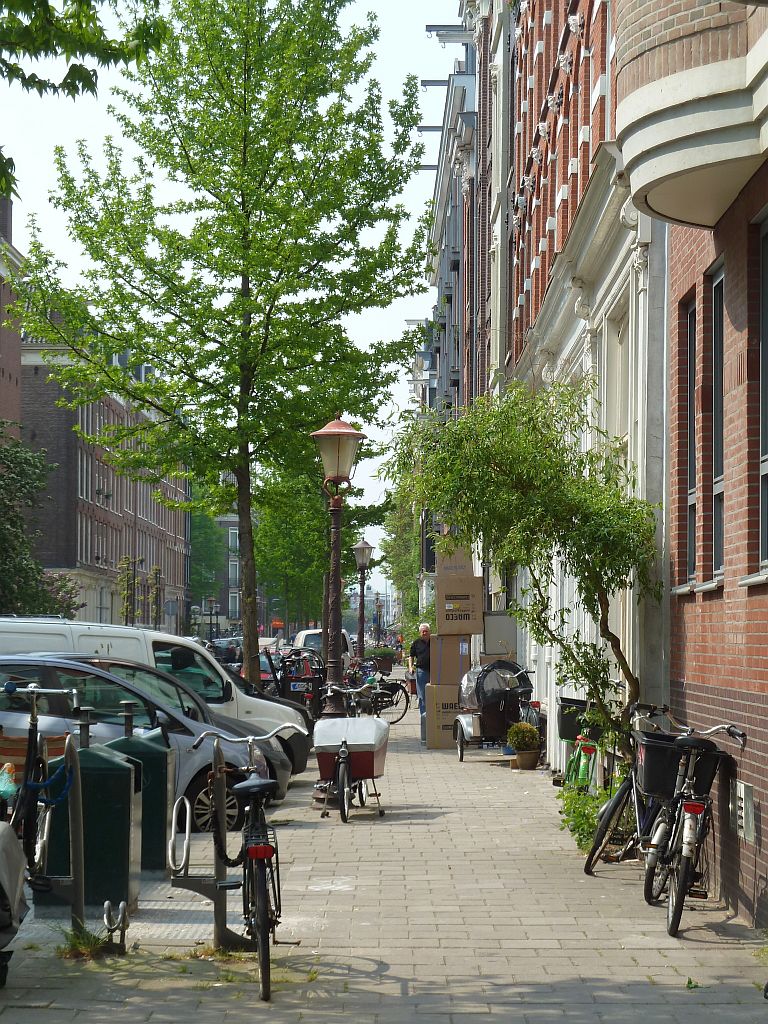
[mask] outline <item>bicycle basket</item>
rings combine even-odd
[[[660,799],[671,799],[674,794],[678,768],[682,750],[673,746],[676,736],[672,734],[645,732],[633,732],[636,742],[637,766],[637,777],[639,788],[645,796]]]
[[[587,725],[583,720],[583,716],[588,708],[588,702],[583,699],[564,697],[558,697],[557,722],[559,739],[572,743],[576,741],[578,735],[585,735],[591,740],[596,742],[601,738],[603,731],[602,727],[595,725]]]

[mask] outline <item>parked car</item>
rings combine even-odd
[[[161,701],[177,713],[237,737],[249,736],[255,731],[252,727],[226,716],[215,713],[195,692],[173,676],[160,670],[125,659],[69,653],[58,654],[40,653],[35,656],[46,659],[55,657],[95,666],[123,679],[142,690],[150,699]],[[291,773],[291,762],[276,738],[265,741],[260,741],[256,744],[266,759],[270,777],[279,783],[274,800],[282,800],[286,795]]]
[[[279,742],[291,760],[294,775],[305,770],[311,742],[312,720],[295,704],[265,695],[218,662],[200,643],[150,629],[103,623],[91,623],[57,618],[0,616],[0,656],[35,651],[65,651],[121,657],[159,668],[175,676],[195,691],[215,711],[243,722],[251,732],[265,733],[290,720],[308,732],[308,737],[298,733],[279,737]]]
[[[298,632],[293,642],[292,646],[296,648],[308,648],[320,652],[322,648],[322,629],[306,629]],[[341,629],[341,655],[343,670],[348,670],[354,651],[354,646],[350,635],[347,630]]]
[[[0,723],[6,736],[27,735],[31,700],[24,691],[6,692],[5,685],[9,681],[22,688],[33,682],[43,688],[62,690],[61,694],[38,696],[39,735],[59,735],[69,733],[79,742],[79,706],[93,707],[91,733],[92,742],[105,742],[124,734],[124,711],[120,701],[134,701],[134,728],[138,736],[161,727],[175,755],[175,794],[186,797],[190,801],[193,831],[207,831],[211,823],[207,781],[212,759],[213,740],[206,739],[195,752],[190,749],[194,739],[207,729],[207,725],[177,713],[164,703],[152,700],[141,690],[127,681],[95,667],[60,658],[18,655],[0,657]],[[234,771],[228,778],[228,785],[243,779],[247,756],[244,745],[221,742],[226,765]],[[234,830],[242,826],[244,811],[242,804],[231,793],[227,805],[227,827]],[[266,760],[259,754],[258,774],[265,779],[269,776]],[[79,699],[75,702],[67,690],[76,690]]]

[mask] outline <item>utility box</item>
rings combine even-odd
[[[140,763],[116,750],[99,745],[79,749],[83,811],[84,867],[84,905],[102,907],[107,899],[116,907],[124,900],[130,913],[137,909],[140,881],[141,847],[141,805],[142,771]],[[46,873],[52,877],[70,875],[69,803],[65,800],[53,806]],[[52,893],[34,893],[36,910],[63,912],[67,903]],[[48,762],[51,776],[63,759],[57,758]]]
[[[126,736],[107,742],[104,746],[129,756],[140,763],[142,776],[141,801],[141,871],[169,874],[167,859],[168,842],[171,838],[172,814],[175,795],[175,751],[168,746],[160,729],[141,735]]]

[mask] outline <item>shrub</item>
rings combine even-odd
[[[538,750],[540,746],[540,737],[538,729],[529,723],[523,722],[519,722],[511,725],[508,730],[507,737],[507,741],[510,746],[519,751]]]

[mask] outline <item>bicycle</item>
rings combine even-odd
[[[743,750],[748,735],[734,725],[723,723],[699,732],[677,720],[666,707],[665,713],[675,727],[685,731],[674,739],[673,748],[679,760],[672,799],[661,808],[651,839],[646,846],[646,865],[644,883],[644,899],[650,904],[656,903],[668,887],[667,912],[667,933],[674,937],[678,931],[686,897],[707,899],[707,888],[697,885],[703,879],[699,867],[700,859],[712,822],[712,801],[710,791],[722,763],[729,755],[707,737],[723,732],[739,742]]]
[[[407,689],[402,683],[389,680],[378,668],[375,661],[361,663],[355,672],[349,675],[354,678],[364,677],[364,687],[370,687],[369,693],[364,693],[360,700],[360,710],[367,711],[387,722],[391,725],[399,722],[404,718],[410,707],[410,696]]]
[[[665,799],[664,794],[643,792],[638,779],[638,757],[635,756],[627,774],[612,797],[607,800],[598,813],[598,822],[592,845],[585,860],[584,873],[592,875],[594,864],[601,859],[620,862],[636,849],[641,842],[648,837]],[[631,741],[634,746],[644,735],[639,728],[643,721],[665,713],[666,708],[636,703],[631,710],[633,730]],[[675,740],[674,736],[659,732],[652,734],[654,740],[668,745]],[[615,852],[607,855],[609,846],[615,848]],[[670,791],[665,798],[672,796]]]
[[[285,729],[307,733],[292,723],[284,723],[263,736],[235,737],[211,729],[199,735],[192,745],[194,750],[208,737],[224,740],[230,743],[248,743],[249,759],[248,778],[233,785],[232,792],[239,797],[248,799],[240,851],[234,859],[227,856],[224,836],[219,832],[219,817],[212,806],[213,836],[218,854],[228,867],[242,867],[242,878],[239,882],[223,883],[227,889],[241,888],[245,934],[256,945],[259,971],[260,999],[267,1002],[271,995],[270,934],[273,945],[278,943],[275,935],[282,911],[279,858],[276,831],[265,821],[265,804],[276,792],[277,784],[276,780],[266,780],[256,776],[256,743],[269,740]]]

